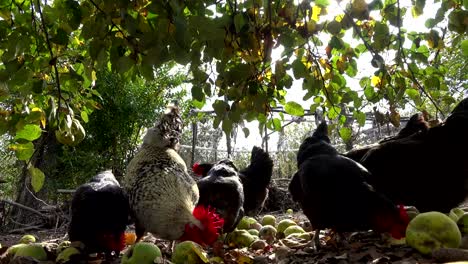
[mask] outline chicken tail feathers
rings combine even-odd
[[[270,182],[273,171],[273,161],[270,157],[268,153],[261,148],[254,146],[251,153],[251,158],[250,165],[245,169],[240,172],[248,181],[253,182],[260,188],[266,188]]]
[[[319,136],[319,137],[322,136],[328,136],[328,126],[326,122],[324,121],[322,121],[319,125],[314,133],[314,135]]]

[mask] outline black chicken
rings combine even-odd
[[[113,251],[117,255],[125,246],[125,238],[124,233],[129,220],[130,211],[128,201],[120,185],[110,170],[108,170],[100,173],[91,179],[91,181],[78,187],[73,197],[71,206],[72,216],[68,232],[70,241],[80,241],[84,243],[86,247],[86,251],[90,253],[105,253],[109,256]]]
[[[258,147],[254,146],[251,153],[251,158],[250,165],[241,171],[239,175],[243,185],[244,191],[244,209],[247,216],[255,216],[259,214],[268,196],[268,186],[270,183],[273,171],[273,162],[268,153]]]
[[[343,155],[354,160],[354,161],[359,162],[370,149],[378,145],[386,142],[403,138],[410,136],[415,133],[421,131],[425,131],[429,129],[429,124],[424,118],[423,114],[413,114],[410,118],[405,127],[400,130],[397,135],[383,139],[377,144],[367,146],[360,148],[354,149],[347,152]]]
[[[318,231],[327,228],[333,229],[337,232],[343,232],[372,229],[378,232],[388,232],[396,238],[404,237],[408,219],[406,212],[402,206],[400,208],[382,195],[374,191],[372,187],[364,181],[370,175],[365,168],[356,162],[346,157],[341,156],[331,144],[327,133],[327,124],[322,122],[312,136],[306,138],[300,147],[297,156],[298,170],[290,182],[289,190],[294,200],[299,202],[304,213],[308,218],[316,232],[315,239],[316,246],[318,246]]]
[[[225,159],[211,165],[205,164],[205,169],[209,169],[205,177],[201,178],[197,183],[200,196],[198,204],[206,207],[210,206],[216,209],[216,211],[224,220],[223,232],[228,233],[234,230],[237,225],[244,215],[244,211],[243,207],[244,201],[244,194],[243,187],[240,181],[238,171],[232,161]]]
[[[445,122],[440,125],[430,128],[426,131],[422,131],[405,138],[386,142],[372,149],[362,158],[362,163],[372,174],[369,181],[377,190],[396,202],[416,206],[421,212],[428,211],[436,211],[447,212],[452,208],[464,201],[467,195],[468,163],[468,156],[464,154],[468,146],[468,97],[457,105]]]
[[[239,175],[243,188],[244,201],[243,206],[246,215],[253,216],[257,215],[261,210],[268,196],[268,186],[270,182],[273,171],[273,162],[268,153],[256,146],[254,146],[251,153],[250,165],[239,172]],[[196,175],[206,176],[214,164],[208,163],[197,163],[193,165],[193,170]]]

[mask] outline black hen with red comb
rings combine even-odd
[[[379,144],[408,137],[418,132],[423,131],[427,131],[429,128],[429,124],[424,118],[423,114],[413,114],[410,118],[404,128],[399,131],[397,135],[383,139],[377,144],[366,146],[361,148],[357,148],[349,151],[342,155],[352,159],[357,162],[361,162],[362,158],[373,148],[378,146]]]
[[[223,232],[226,233],[233,231],[241,219],[244,215],[244,211],[243,207],[244,201],[244,196],[243,187],[240,181],[238,171],[232,161],[225,159],[204,168],[211,168],[206,175],[197,182],[200,194],[198,205],[210,206],[216,209],[216,211],[224,220]]]
[[[249,166],[241,170],[238,174],[242,184],[244,197],[243,208],[247,216],[256,216],[261,211],[268,196],[268,188],[273,172],[273,162],[268,153],[256,146],[254,146],[251,153],[251,157]],[[194,173],[199,176],[205,177],[215,164],[209,163],[195,163],[192,168]]]
[[[327,125],[324,121],[311,136],[306,138],[301,145],[297,155],[298,169],[289,186],[289,190],[294,200],[300,204],[304,213],[310,221],[312,226],[315,230],[330,228],[338,232],[344,232],[373,229],[378,232],[388,232],[396,238],[404,237],[408,219],[405,211],[394,204],[380,193],[375,192],[365,179],[370,175],[364,167],[351,159],[341,156],[331,144],[327,134]]]
[[[130,211],[127,198],[119,184],[110,170],[100,173],[91,179],[91,181],[78,187],[73,197],[71,206],[72,216],[68,232],[70,241],[80,241],[84,243],[86,247],[86,251],[90,253],[105,253],[109,256],[111,252],[116,252],[116,256],[125,246],[125,241],[124,234],[129,218]]]
[[[372,149],[362,158],[362,164],[373,174],[368,183],[373,185],[376,190],[384,194],[395,202],[415,206],[420,212],[431,211],[438,211],[446,213],[464,201],[468,195],[468,156],[465,152],[468,148],[468,98],[464,98],[454,109],[449,117],[442,124],[414,134],[409,137],[384,143]]]

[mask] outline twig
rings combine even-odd
[[[53,207],[53,206],[48,204],[44,201],[36,196],[28,187],[29,186],[25,185],[26,190],[29,192],[32,197],[33,198],[37,201],[41,203],[46,206]]]
[[[43,226],[39,225],[34,225],[36,226],[31,226],[15,229],[9,231],[10,234],[13,233],[19,232],[22,233],[25,231],[35,229],[39,229]]]
[[[36,214],[40,216],[45,218],[49,218],[50,217],[34,209],[24,205],[20,204],[19,203],[7,200],[1,199],[0,202],[3,202],[20,208],[31,212]]]
[[[450,262],[463,261],[467,261],[468,259],[468,250],[456,248],[442,248],[432,252],[432,257],[438,262]]]
[[[438,66],[439,62],[438,64],[437,60],[441,50],[441,48],[438,48],[434,57],[434,65],[435,63],[437,68]],[[442,31],[443,33],[443,34],[440,40],[438,41],[444,41],[446,35],[447,29],[447,27],[445,27],[445,29],[444,27]]]

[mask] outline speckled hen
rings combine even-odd
[[[196,206],[199,198],[199,191],[196,183],[188,173],[185,163],[177,152],[182,131],[182,122],[178,107],[174,106],[169,106],[159,122],[146,133],[141,148],[128,165],[123,185],[128,196],[133,215],[138,241],[147,231],[161,238],[171,240],[191,240],[204,245],[209,245],[216,241],[224,221],[212,210],[203,206]]]

